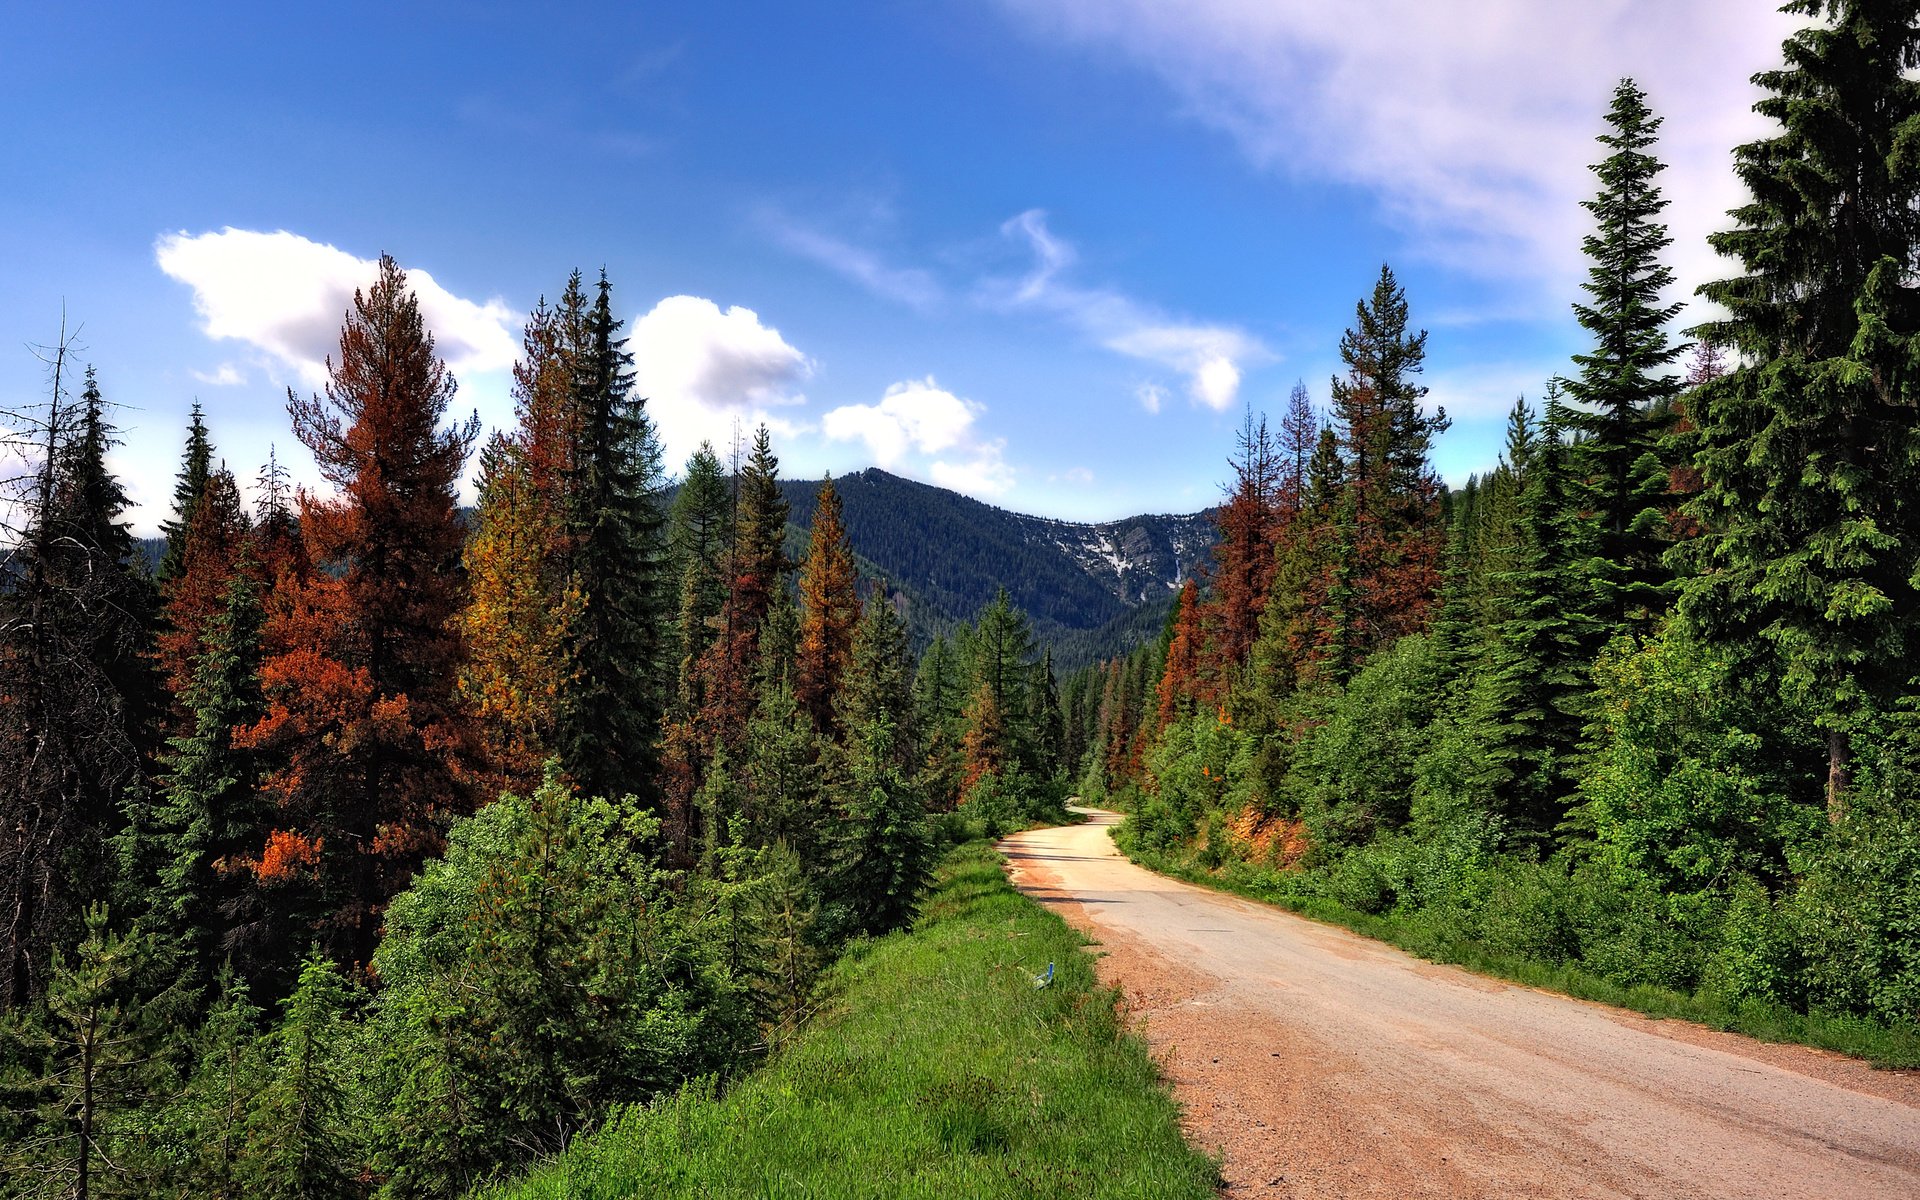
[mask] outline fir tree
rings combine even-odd
[[[192,526],[195,511],[205,493],[212,470],[212,445],[204,422],[200,403],[196,400],[192,405],[187,440],[173,494],[172,514],[160,525],[166,546],[155,573],[156,582],[164,584],[183,569],[188,533]]]
[[[860,615],[853,556],[841,518],[841,506],[830,475],[819,488],[811,525],[809,548],[799,576],[801,619],[796,658],[795,692],[800,704],[823,733],[835,733],[834,700],[851,656],[854,634]]]
[[[610,286],[603,275],[588,319],[587,342],[577,367],[576,392],[580,439],[570,494],[574,537],[573,585],[580,594],[582,610],[568,625],[566,683],[558,706],[555,748],[570,777],[588,794],[612,796],[632,793],[657,803],[660,725],[665,710],[664,635],[668,625],[665,528],[659,495],[662,484],[661,452],[642,399],[632,396],[631,359],[611,311]]]
[[[1827,738],[1827,806],[1836,820],[1846,808],[1855,734],[1905,686],[1920,639],[1920,419],[1920,380],[1914,373],[1920,302],[1912,272],[1920,228],[1920,160],[1911,151],[1912,129],[1920,114],[1920,6],[1859,0],[1795,0],[1786,9],[1816,21],[1786,41],[1786,66],[1754,77],[1769,93],[1755,107],[1781,131],[1737,149],[1734,163],[1750,199],[1733,212],[1735,227],[1710,238],[1716,250],[1740,263],[1743,273],[1700,289],[1730,315],[1697,331],[1736,359],[1732,371],[1692,392],[1702,490],[1687,507],[1703,530],[1681,553],[1697,573],[1685,587],[1680,611],[1697,626],[1724,640],[1758,639],[1778,655],[1788,689],[1816,711]]]
[[[1578,320],[1594,339],[1591,351],[1574,357],[1581,371],[1563,387],[1576,406],[1568,410],[1567,423],[1579,436],[1573,445],[1574,473],[1582,504],[1598,527],[1590,584],[1596,590],[1596,612],[1617,626],[1633,615],[1651,616],[1663,609],[1661,555],[1664,544],[1668,466],[1660,454],[1679,381],[1667,370],[1684,348],[1670,340],[1665,329],[1683,305],[1659,302],[1674,275],[1658,258],[1671,241],[1658,217],[1667,205],[1656,182],[1663,165],[1649,153],[1660,125],[1632,80],[1620,81],[1607,116],[1610,131],[1597,138],[1611,153],[1593,169],[1601,184],[1598,196],[1582,203],[1597,223],[1582,245],[1590,264],[1584,289],[1590,299],[1573,307]]]

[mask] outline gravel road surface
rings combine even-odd
[[[1851,1059],[1805,1048],[1773,1046],[1683,1023],[1658,1021],[1428,963],[1376,942],[1265,906],[1157,876],[1120,858],[1109,838],[1116,815],[1096,811],[1087,825],[1032,831],[1003,840],[1014,882],[1100,942],[1102,978],[1117,986],[1173,1084],[1194,1144],[1222,1155],[1228,1195],[1238,1197],[1590,1197],[1920,1200],[1920,1075],[1871,1069]]]

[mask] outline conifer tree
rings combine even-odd
[[[820,486],[812,519],[809,546],[799,577],[801,616],[796,662],[795,693],[800,704],[823,733],[835,732],[834,700],[851,657],[855,628],[860,618],[853,556],[841,518],[841,505],[830,476]]]
[[[0,1008],[18,1006],[43,990],[52,947],[69,939],[88,901],[107,896],[111,870],[106,844],[122,803],[145,805],[144,775],[153,706],[148,639],[151,587],[133,561],[131,534],[122,518],[127,498],[105,463],[114,432],[91,369],[77,407],[70,403],[56,369],[51,402],[34,435],[39,466],[25,496],[23,528],[6,566],[12,582],[0,592]]]
[[[1582,505],[1598,528],[1590,582],[1596,593],[1596,612],[1617,626],[1635,615],[1652,616],[1664,609],[1662,555],[1669,471],[1661,452],[1679,380],[1667,370],[1684,348],[1668,339],[1666,327],[1683,305],[1659,301],[1674,275],[1658,256],[1671,241],[1658,217],[1667,205],[1656,182],[1663,165],[1649,153],[1661,122],[1648,108],[1644,94],[1630,79],[1619,82],[1607,116],[1609,131],[1597,138],[1611,153],[1593,168],[1601,186],[1596,198],[1582,202],[1597,224],[1582,244],[1590,264],[1584,289],[1590,299],[1574,306],[1575,315],[1594,340],[1591,350],[1574,358],[1580,373],[1563,384],[1572,406],[1565,420],[1580,437],[1573,444],[1574,474]]]
[[[704,440],[687,462],[685,474],[671,510],[669,525],[669,540],[679,572],[678,646],[682,690],[686,687],[691,670],[714,636],[714,624],[728,595],[723,560],[732,536],[733,498],[712,445]]]
[[[156,582],[163,584],[182,571],[188,535],[196,509],[205,493],[212,470],[212,445],[204,422],[200,403],[196,400],[192,405],[188,435],[174,489],[171,515],[160,525],[166,546],[155,573]]]
[[[665,635],[669,621],[665,527],[659,494],[662,486],[661,452],[642,398],[633,397],[632,360],[610,308],[610,286],[603,275],[587,323],[587,338],[577,366],[575,401],[580,432],[570,491],[573,545],[573,586],[580,594],[581,611],[567,624],[565,685],[558,705],[555,748],[571,779],[588,794],[611,796],[633,793],[654,804],[661,800],[658,777],[660,726],[665,709]]]
[[[342,1052],[348,1032],[348,1010],[353,994],[332,961],[316,956],[306,960],[271,1041],[268,1074],[250,1115],[244,1172],[247,1194],[269,1200],[344,1200],[357,1194],[349,1120],[349,1095]]]
[[[181,700],[204,649],[207,624],[224,608],[228,584],[242,556],[252,560],[253,529],[233,477],[223,466],[209,474],[201,497],[192,510],[177,563],[161,585],[161,623],[155,636],[156,658],[168,694],[174,698],[175,712],[170,727],[176,731],[186,728],[189,720]]]
[[[1213,635],[1193,650],[1206,658],[1214,675],[1223,682],[1244,666],[1256,637],[1260,615],[1268,600],[1275,564],[1275,545],[1280,529],[1280,489],[1283,465],[1263,417],[1256,423],[1249,409],[1237,437],[1236,452],[1229,462],[1235,479],[1227,501],[1215,519],[1221,538],[1214,550],[1217,569],[1212,581]]]
[[[1596,648],[1583,566],[1591,550],[1591,528],[1575,506],[1560,426],[1563,410],[1550,393],[1544,429],[1528,471],[1528,483],[1521,502],[1522,541],[1519,563],[1488,660],[1498,701],[1497,727],[1490,732],[1487,760],[1500,777],[1492,798],[1517,835],[1537,837],[1552,835],[1566,812],[1575,782],[1574,769],[1585,723],[1584,700],[1592,688],[1587,677]]]
[[[913,669],[906,627],[883,591],[868,597],[854,635],[848,670],[834,701],[840,729],[873,726],[884,718],[889,724],[886,741],[890,756],[886,765],[910,777],[916,764],[917,724]]]
[[[244,552],[229,575],[222,611],[211,620],[191,678],[179,698],[192,723],[186,732],[172,739],[162,759],[164,798],[154,817],[159,869],[150,910],[156,928],[179,941],[186,955],[187,980],[195,984],[209,980],[223,957],[253,971],[265,967],[275,946],[267,933],[277,914],[248,909],[252,896],[241,864],[266,816],[256,808],[257,770],[252,754],[234,744],[233,730],[259,720],[262,708],[259,675],[263,615],[251,560]]]
[[[1172,638],[1158,688],[1156,722],[1163,729],[1191,713],[1201,698],[1200,657],[1204,642],[1204,633],[1200,625],[1200,605],[1197,582],[1190,577],[1183,584],[1175,610]]]
[[[1438,588],[1445,532],[1440,512],[1441,484],[1427,457],[1433,437],[1449,428],[1444,409],[1428,414],[1421,408],[1427,389],[1416,380],[1423,368],[1427,334],[1409,332],[1406,296],[1390,269],[1384,265],[1370,297],[1357,305],[1354,325],[1343,334],[1339,351],[1348,373],[1333,380],[1333,404],[1345,470],[1345,508],[1339,519],[1350,552],[1335,555],[1338,578],[1328,595],[1340,623],[1330,630],[1336,674],[1377,648],[1425,627]]]
[[[1828,815],[1842,816],[1851,782],[1854,735],[1907,683],[1920,638],[1920,379],[1915,373],[1920,294],[1911,273],[1920,236],[1920,160],[1911,151],[1913,125],[1920,119],[1920,5],[1859,0],[1795,0],[1786,10],[1813,20],[1785,43],[1785,66],[1754,77],[1768,93],[1756,107],[1780,132],[1737,149],[1734,164],[1750,198],[1733,212],[1735,227],[1710,238],[1716,250],[1740,263],[1740,275],[1703,286],[1700,293],[1730,314],[1697,332],[1734,356],[1732,371],[1692,392],[1702,490],[1687,507],[1703,530],[1681,553],[1697,573],[1686,584],[1680,609],[1696,626],[1723,640],[1757,639],[1777,654],[1788,690],[1816,712],[1826,734]]]
[[[436,351],[404,274],[391,258],[382,258],[374,285],[355,295],[324,396],[288,397],[296,434],[313,453],[335,497],[300,496],[300,527],[308,558],[319,566],[275,604],[263,635],[270,649],[261,669],[267,712],[236,738],[236,746],[261,753],[270,765],[261,788],[279,812],[252,865],[262,887],[317,884],[326,910],[321,931],[327,947],[351,963],[370,957],[382,906],[439,847],[444,821],[473,805],[471,784],[482,756],[470,722],[453,691],[462,646],[453,625],[461,597],[457,566],[462,543],[455,491],[479,422],[440,426],[457,386]]]

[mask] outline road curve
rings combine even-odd
[[[1920,1078],[1806,1048],[1772,1046],[1678,1022],[1664,1022],[1431,964],[1371,940],[1264,906],[1155,875],[1120,858],[1108,835],[1117,815],[1094,811],[1087,825],[1022,832],[1002,841],[1015,885],[1068,918],[1100,942],[1102,976],[1120,987],[1181,1100],[1189,1133],[1202,1148],[1221,1153],[1229,1195],[1249,1197],[1593,1197],[1913,1200],[1920,1197]]]

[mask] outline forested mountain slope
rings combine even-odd
[[[901,593],[910,632],[917,646],[978,613],[1004,585],[1015,604],[1032,618],[1036,639],[1054,648],[1057,664],[1067,669],[1133,646],[1159,630],[1182,581],[1208,560],[1217,535],[1207,513],[1136,516],[1099,524],[1082,524],[1010,512],[947,490],[871,468],[835,480],[849,537],[867,577],[884,579]],[[794,528],[804,528],[810,520],[818,481],[782,480]]]

